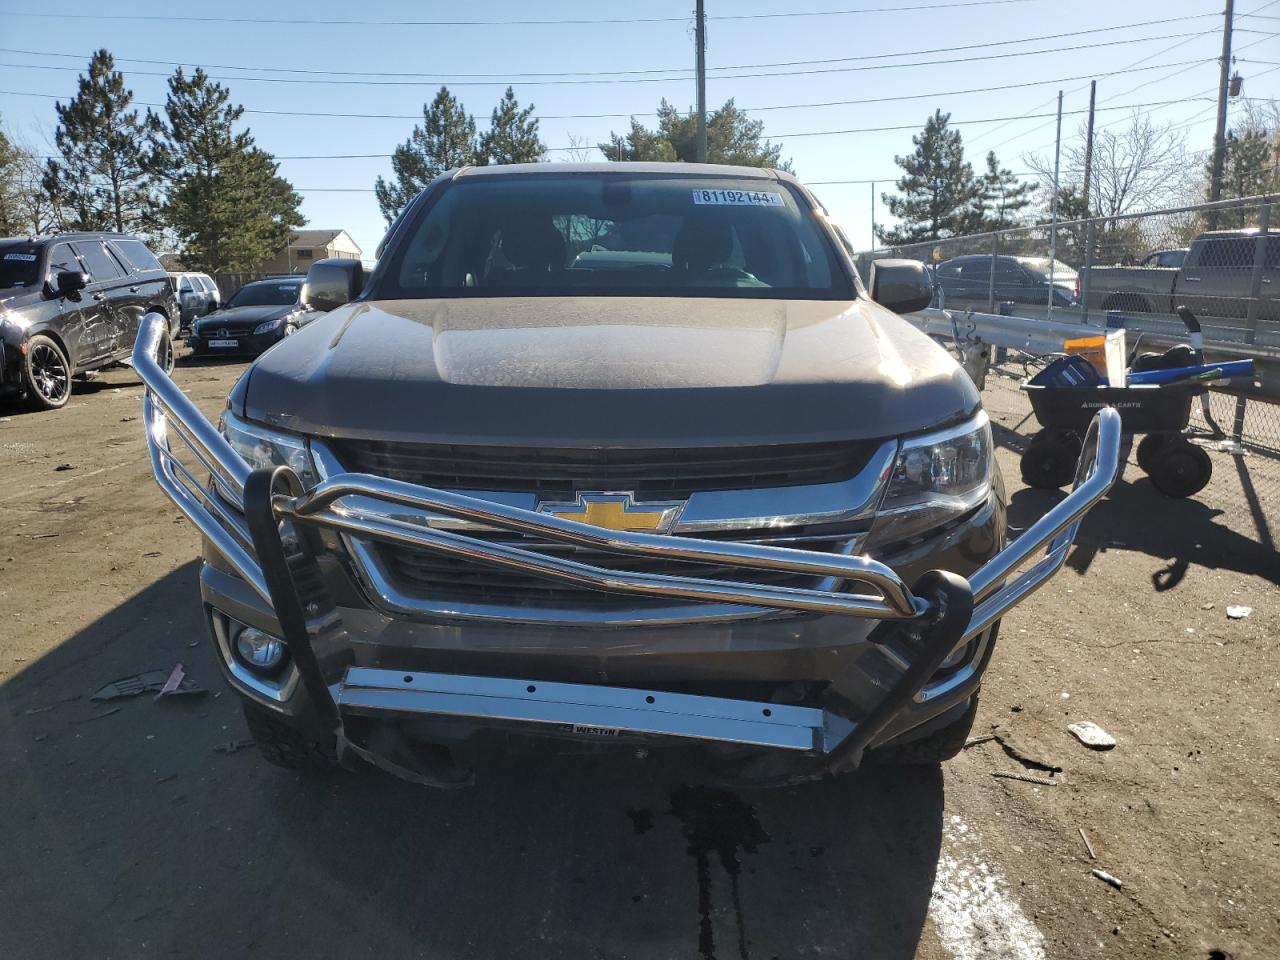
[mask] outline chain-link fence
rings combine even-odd
[[[1041,320],[1058,332],[1063,324],[1081,324],[1080,337],[1106,328],[1125,327],[1133,352],[1160,350],[1188,338],[1177,308],[1188,306],[1203,325],[1206,356],[1218,360],[1254,357],[1257,377],[1254,387],[1236,391],[1211,390],[1205,408],[1194,404],[1191,427],[1215,461],[1214,504],[1269,547],[1280,524],[1280,299],[1280,225],[1272,221],[1279,195],[1153,212],[1035,226],[868,251],[857,256],[864,279],[872,262],[886,258],[916,259],[926,264],[934,275],[936,307]]]
[[[1276,195],[1168,210],[1018,228],[873,250],[857,255],[864,279],[872,262],[885,258],[916,259],[931,267],[941,306],[1034,317],[1051,314],[1060,321],[1075,317],[1082,323],[1102,323],[1107,313],[1126,314],[1126,325],[1141,330],[1144,320],[1175,320],[1175,308],[1186,305],[1221,339],[1242,343],[1280,338],[1280,234],[1271,222]]]

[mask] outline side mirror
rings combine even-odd
[[[359,295],[364,285],[363,267],[359,260],[339,258],[330,258],[317,261],[311,266],[306,276],[300,298],[305,309],[317,311],[330,311],[351,301]]]
[[[66,297],[73,300],[78,300],[80,291],[84,290],[90,281],[89,275],[81,271],[59,271],[55,276],[53,287],[53,291],[57,296]]]
[[[871,299],[897,314],[914,312],[928,307],[933,298],[933,282],[925,266],[918,261],[902,259],[884,259],[871,262],[869,283]]]

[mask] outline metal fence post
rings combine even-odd
[[[1094,252],[1096,241],[1096,220],[1090,219],[1086,225],[1086,237],[1083,263],[1081,269],[1083,273],[1080,290],[1080,323],[1089,324],[1089,312],[1090,270],[1093,264]]]
[[[998,252],[999,236],[999,232],[993,232],[991,242],[991,257],[988,296],[988,313],[995,313],[995,287],[996,265]]]
[[[1255,241],[1255,248],[1247,304],[1245,337],[1246,343],[1251,344],[1255,341],[1258,323],[1258,313],[1261,295],[1270,220],[1271,204],[1265,203],[1259,206],[1258,231]],[[1233,441],[1239,445],[1243,436],[1247,406],[1247,398],[1242,396],[1237,399],[1233,429]]]

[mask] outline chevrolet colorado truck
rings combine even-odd
[[[978,390],[943,350],[894,314],[923,308],[933,294],[923,267],[907,260],[875,263],[864,288],[837,230],[814,197],[788,173],[723,166],[613,163],[512,165],[450,171],[433,181],[392,224],[370,277],[355,260],[318,261],[308,272],[303,300],[324,315],[257,358],[232,390],[218,427],[206,420],[151,357],[158,319],[136,350],[154,476],[204,536],[200,591],[216,655],[266,759],[288,767],[360,760],[435,787],[469,782],[483,744],[539,736],[631,748],[697,743],[720,775],[760,783],[811,779],[854,769],[866,755],[887,762],[939,763],[961,749],[1003,614],[1060,569],[1082,516],[1111,486],[1118,462],[1119,418],[1101,412],[1085,443],[1076,490],[1016,540],[1007,542],[1004,492]]]
[[[1134,313],[1173,314],[1178,306],[1187,306],[1200,318],[1244,319],[1247,315],[1257,246],[1260,241],[1257,228],[1207,232],[1197,236],[1177,266],[1096,266],[1083,269],[1078,279],[1079,290],[1086,290],[1089,308]],[[1280,321],[1280,235],[1266,237],[1260,298],[1257,311],[1258,320]],[[1175,255],[1181,251],[1164,251]]]

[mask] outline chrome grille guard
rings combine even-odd
[[[879,705],[837,738],[815,735],[814,750],[827,754],[825,769],[856,765],[867,745],[921,690],[949,654],[987,629],[1061,569],[1084,514],[1106,494],[1117,476],[1121,418],[1112,408],[1101,409],[1086,435],[1073,491],[969,578],[934,570],[909,588],[892,569],[872,559],[773,546],[613,531],[459,494],[363,474],[339,473],[306,491],[291,467],[252,470],[156,361],[167,331],[164,317],[150,313],[144,318],[131,362],[145,384],[144,415],[151,467],[161,488],[253,590],[274,609],[302,679],[323,721],[341,743],[341,711],[313,646],[332,648],[343,627],[316,567],[316,529],[322,527],[368,539],[411,546],[607,591],[867,618],[884,621],[868,638],[883,643],[889,630],[908,630],[918,653]],[[757,569],[780,569],[857,584],[860,592],[785,587],[608,569],[350,508],[341,501],[353,495],[477,522],[493,527],[623,555],[665,557]],[[178,456],[193,458],[242,511],[246,524]],[[1042,549],[1045,555],[1021,570]]]

